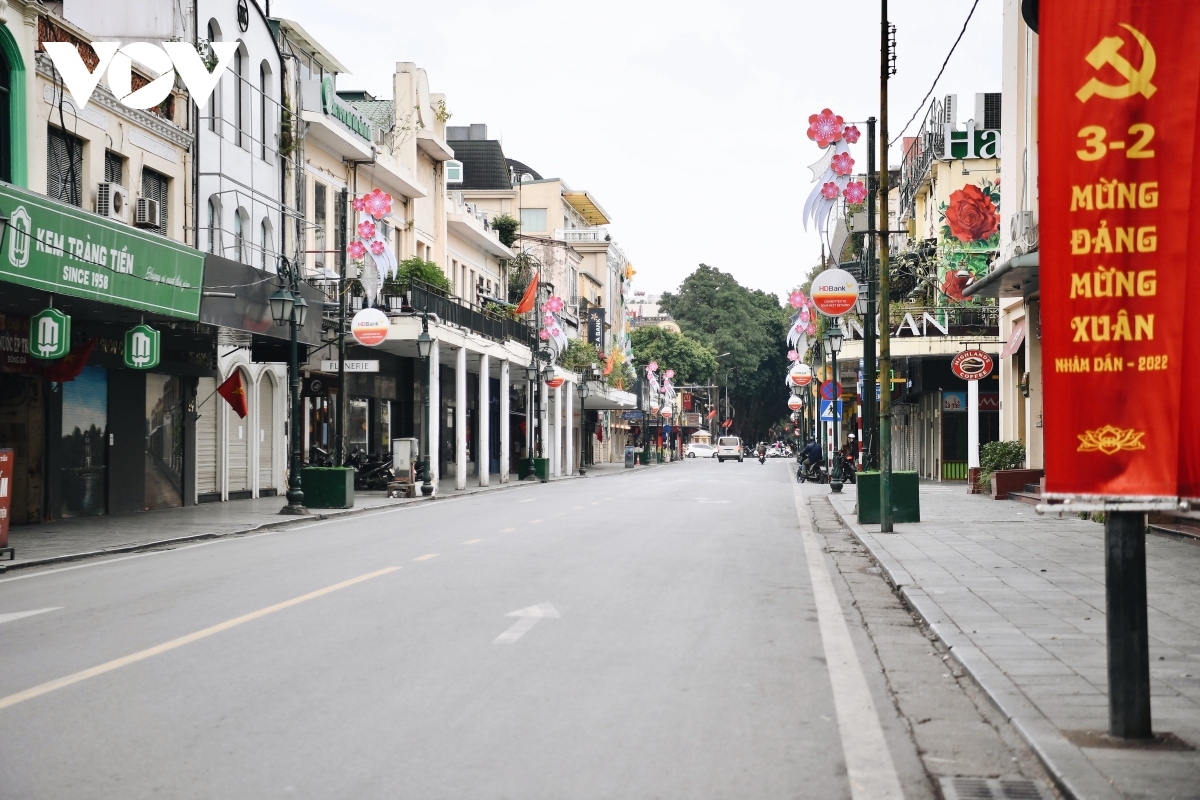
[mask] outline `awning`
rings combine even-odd
[[[1028,297],[1039,289],[1038,271],[1039,263],[1039,251],[1034,251],[1010,259],[995,267],[990,273],[980,280],[965,287],[962,292],[965,297],[1016,298]]]
[[[562,196],[590,225],[604,225],[611,223],[611,218],[589,193],[585,191],[564,191]]]
[[[1014,324],[1012,331],[1011,338],[1000,353],[1000,358],[1006,358],[1014,354],[1019,348],[1023,342],[1025,337],[1025,320],[1023,319]]]
[[[269,302],[270,295],[281,286],[279,278],[274,274],[212,254],[204,254],[203,290],[200,305],[199,321],[206,324],[251,334],[253,339],[290,340],[290,326],[276,326],[272,319]],[[325,297],[316,289],[302,281],[299,288],[309,307],[306,323],[298,333],[298,342],[318,347],[321,343],[321,321]]]

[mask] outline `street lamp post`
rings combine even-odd
[[[527,426],[529,438],[527,475],[524,480],[529,481],[536,481],[536,461],[537,423],[540,417],[540,388],[538,383],[540,378],[540,366],[538,353],[535,351],[532,356],[530,364],[526,367],[526,376],[531,396],[527,405],[527,411],[533,411],[532,415],[527,416]]]
[[[432,412],[430,406],[430,389],[429,360],[432,350],[432,339],[428,332],[428,316],[427,309],[423,309],[422,316],[422,331],[417,340],[418,355],[424,365],[424,380],[425,430],[424,434],[421,438],[421,476],[422,480],[421,491],[422,495],[431,496],[434,490],[431,481],[431,469],[429,447],[429,439],[433,422]]]
[[[835,388],[835,395],[832,401],[833,433],[834,454],[830,477],[830,484],[832,493],[840,493],[843,486],[843,466],[841,454],[839,431],[840,414],[838,412],[838,405],[840,401],[840,393],[836,391],[839,377],[837,357],[843,343],[843,334],[839,325],[834,324],[826,332],[825,339],[830,357],[832,368],[832,383]]]
[[[304,515],[309,513],[303,504],[304,494],[302,490],[300,473],[301,463],[300,440],[300,388],[298,354],[298,331],[306,322],[308,305],[298,290],[300,281],[298,266],[285,258],[280,258],[278,273],[283,285],[269,299],[273,319],[277,325],[290,325],[289,385],[290,391],[290,453],[287,497],[288,503],[278,513],[288,515]]]
[[[581,429],[579,475],[582,477],[586,475],[586,456],[589,449],[587,435],[586,400],[590,393],[589,380],[591,376],[591,368],[585,368],[582,373],[582,379],[579,384],[578,389],[581,405]]]

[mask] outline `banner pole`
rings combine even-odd
[[[1145,550],[1145,513],[1110,510],[1105,518],[1106,608],[1110,735],[1125,739],[1152,739],[1151,714],[1150,657],[1148,643],[1147,616],[1147,584]]]

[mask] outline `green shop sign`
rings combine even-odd
[[[163,237],[110,221],[76,208],[0,182],[0,207],[10,216],[9,226],[0,259],[0,280],[44,291],[104,302],[196,321],[199,316],[204,258],[201,252]]]
[[[139,324],[125,333],[123,362],[128,368],[145,370],[154,368],[159,364],[161,351],[160,342],[160,332],[144,324]]]
[[[326,77],[322,83],[322,102],[325,113],[337,119],[362,138],[369,142],[373,142],[372,126],[363,116],[342,104],[336,93],[332,77]]]
[[[55,360],[66,356],[70,350],[71,332],[71,317],[54,308],[48,308],[30,318],[30,333],[28,341],[29,353],[36,358],[46,360]]]

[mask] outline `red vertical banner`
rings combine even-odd
[[[1187,308],[1184,320],[1184,363],[1187,367],[1182,374],[1181,399],[1182,411],[1179,460],[1179,495],[1194,502],[1200,502],[1200,203],[1189,219],[1189,260],[1182,265],[1187,272]],[[1200,187],[1200,97],[1198,97],[1197,126],[1193,133],[1194,151],[1198,154],[1192,165],[1191,187]]]
[[[1200,80],[1200,4],[1183,0],[1062,0],[1041,5],[1040,19],[1038,112],[1043,370],[1045,397],[1046,494],[1122,498],[1178,497],[1180,490],[1180,461],[1191,445],[1180,445],[1184,426],[1194,427],[1196,397],[1184,398],[1186,314],[1200,314],[1194,295],[1199,285],[1188,257],[1194,190],[1196,113]]]
[[[14,449],[0,449],[0,548],[8,547],[8,539],[10,522],[12,494],[14,490]]]

